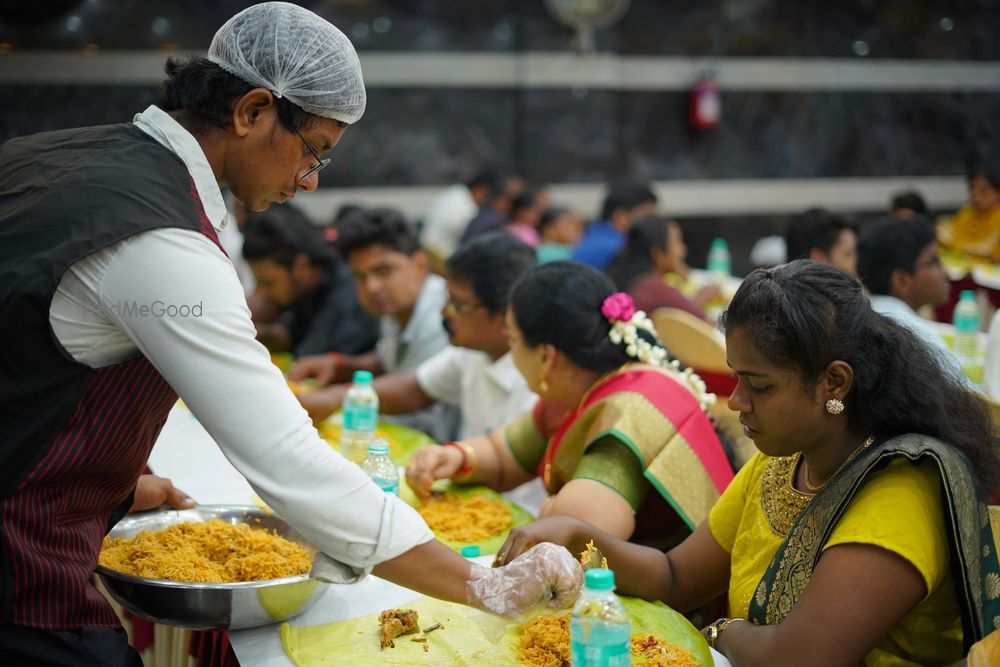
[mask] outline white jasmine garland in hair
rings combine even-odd
[[[656,331],[652,322],[642,310],[636,310],[632,299],[627,293],[619,292],[606,297],[600,311],[612,323],[608,336],[612,343],[618,345],[625,344],[626,355],[642,363],[671,369],[678,374],[680,380],[690,387],[703,410],[715,403],[716,398],[714,394],[708,392],[704,381],[689,367],[682,368],[677,359],[667,362],[667,351],[660,343],[654,344],[639,335],[638,330],[642,329],[652,335],[656,340]]]

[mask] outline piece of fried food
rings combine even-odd
[[[418,612],[412,609],[390,609],[382,612],[379,617],[381,632],[381,649],[395,646],[394,639],[402,635],[417,632],[419,628]]]
[[[586,544],[585,550],[581,552],[579,560],[581,564],[582,569],[586,570],[594,568],[608,568],[607,559],[599,549],[594,546],[593,539]]]

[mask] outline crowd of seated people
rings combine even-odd
[[[486,174],[445,191],[429,213],[422,233],[396,210],[358,208],[338,217],[332,234],[310,234],[318,253],[273,233],[271,243],[294,251],[263,250],[260,221],[248,220],[244,253],[262,291],[287,312],[274,325],[293,323],[297,304],[318,302],[317,289],[349,281],[352,297],[339,305],[361,311],[377,328],[361,350],[326,343],[301,354],[302,333],[271,338],[301,352],[289,378],[312,378],[317,388],[298,397],[317,422],[341,407],[353,370],[371,370],[383,413],[431,434],[444,445],[423,446],[406,461],[407,485],[424,497],[438,478],[505,491],[534,484],[543,491],[537,521],[513,530],[495,560],[501,565],[541,541],[554,542],[575,551],[593,539],[618,572],[620,592],[666,603],[701,621],[712,645],[740,665],[823,664],[907,665],[956,663],[994,629],[1000,578],[985,502],[998,491],[998,441],[986,401],[963,376],[940,332],[924,315],[948,296],[949,280],[939,253],[940,235],[919,192],[898,193],[883,218],[865,221],[814,207],[793,218],[783,241],[787,263],[749,273],[719,319],[736,385],[722,398],[759,451],[740,468],[709,407],[712,401],[695,369],[685,369],[659,342],[647,315],[663,307],[681,309],[715,326],[704,305],[720,296],[716,282],[700,284],[688,264],[682,224],[655,213],[657,198],[648,184],[611,185],[595,222],[587,227],[573,208],[550,207],[545,192],[513,176]],[[992,183],[987,172],[970,177],[970,194]],[[977,193],[979,218],[988,220],[987,196]],[[447,212],[452,218],[448,242],[441,242]],[[705,614],[721,608],[726,614],[711,624]],[[952,224],[960,231],[969,225],[960,213]]]

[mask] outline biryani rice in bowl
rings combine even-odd
[[[130,612],[158,623],[193,629],[242,629],[282,621],[306,611],[325,591],[329,584],[310,577],[308,569],[317,550],[281,518],[252,506],[206,505],[188,510],[161,510],[128,515],[110,531],[96,573],[107,592]],[[177,581],[185,577],[202,581]],[[132,571],[123,572],[108,565]]]

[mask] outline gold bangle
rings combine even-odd
[[[717,620],[708,627],[707,634],[707,644],[713,649],[717,649],[717,643],[724,629],[730,624],[737,621],[746,621],[746,619],[738,617],[734,617],[732,618],[722,618]]]
[[[460,441],[452,441],[444,444],[457,447],[463,451],[463,463],[459,471],[452,479],[456,481],[463,481],[468,479],[476,471],[477,465],[477,455],[473,447],[467,443]]]

